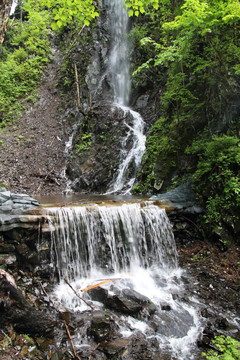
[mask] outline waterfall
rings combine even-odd
[[[52,234],[52,262],[56,263],[56,268],[59,278],[77,278],[90,276],[93,272],[100,271],[107,274],[110,273],[127,272],[136,267],[150,268],[155,266],[163,268],[177,268],[177,256],[175,244],[169,221],[164,210],[152,204],[136,203],[118,206],[110,205],[75,206],[75,207],[52,208],[48,209],[52,224],[55,230]]]
[[[145,150],[145,144],[146,138],[144,134],[144,122],[142,118],[139,114],[128,107],[131,88],[129,50],[129,42],[127,38],[128,26],[128,13],[123,7],[123,0],[110,0],[108,5],[109,11],[111,35],[111,50],[109,58],[108,73],[110,74],[111,84],[114,96],[114,102],[113,106],[117,107],[123,114],[125,124],[128,129],[126,136],[122,142],[122,146],[120,150],[120,163],[115,176],[106,193],[113,193],[120,192],[126,194],[131,192],[135,179],[138,168]],[[130,151],[127,146],[130,139],[132,143]]]
[[[125,315],[115,315],[111,312],[115,323],[122,337],[127,338],[140,331],[149,342],[153,341],[161,347],[162,351],[171,352],[178,360],[187,360],[194,359],[191,354],[191,349],[199,333],[199,321],[194,302],[186,301],[182,279],[182,270],[178,267],[176,246],[170,224],[165,210],[149,201],[142,202],[114,204],[114,202],[97,204],[85,204],[69,207],[53,207],[47,208],[52,240],[51,262],[57,273],[59,281],[52,296],[66,308],[76,313],[83,313],[89,309],[85,302],[79,300],[70,288],[62,279],[70,279],[73,287],[81,296],[92,303],[98,310],[105,311],[104,299],[102,305],[99,301],[95,303],[85,288],[99,286],[99,281],[103,285],[104,297],[109,296],[114,299],[130,293],[148,299],[148,303],[155,307],[155,312],[152,320],[144,312],[136,317]],[[77,339],[77,345],[88,346],[88,337],[83,336]],[[162,310],[162,304],[167,304],[168,311]],[[184,294],[182,302],[180,294]]]
[[[129,47],[127,38],[128,26],[128,15],[127,11],[123,7],[123,0],[110,0],[109,7],[110,18],[111,24],[110,26],[111,30],[111,35],[112,49],[110,54],[109,65],[109,71],[111,75],[111,79],[114,95],[114,102],[120,105],[128,105],[130,93],[131,83],[129,71],[130,66],[129,57]]]
[[[144,122],[140,114],[136,112],[125,106],[118,105],[119,109],[120,109],[125,113],[124,120],[125,124],[128,129],[128,131],[125,137],[122,142],[122,147],[120,150],[120,164],[115,177],[114,178],[108,189],[107,194],[117,193],[130,194],[135,181],[137,170],[140,165],[142,157],[145,151],[145,145],[146,137],[144,134]],[[132,145],[129,151],[127,147],[128,141],[132,141]],[[127,119],[130,123],[130,124],[125,120]]]

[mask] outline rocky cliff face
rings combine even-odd
[[[73,182],[72,185],[75,190],[81,190],[101,192],[105,192],[110,185],[120,161],[119,150],[128,130],[124,119],[131,114],[125,114],[125,113],[109,103],[103,104],[95,104],[90,115],[79,123],[76,133],[73,140],[73,147],[69,155],[67,172]],[[131,139],[127,145],[127,149],[131,147]]]
[[[88,29],[82,34],[83,39],[78,44],[72,51],[69,62],[77,65],[79,77],[79,87],[81,102],[80,114],[77,120],[78,125],[74,133],[72,145],[68,158],[67,173],[72,182],[73,189],[79,191],[84,191],[105,192],[112,183],[120,162],[120,150],[128,129],[126,122],[131,125],[131,118],[125,122],[127,115],[120,109],[113,105],[114,97],[113,91],[111,87],[111,75],[108,70],[109,65],[108,63],[111,50],[110,35],[110,21],[105,10],[98,20],[97,26],[91,29],[91,34]],[[158,116],[159,102],[158,92],[150,90],[143,94],[139,89],[135,88],[132,92],[130,99],[130,104],[132,109],[137,111],[142,115],[145,122],[145,132],[147,132]],[[76,100],[75,84],[74,82],[71,87],[71,91]],[[127,139],[126,147],[127,152],[131,147],[131,139]],[[130,166],[129,173],[134,172],[134,166]],[[76,101],[72,106],[76,105]]]

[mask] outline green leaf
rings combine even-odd
[[[128,12],[129,17],[132,17],[134,14],[133,10],[131,8]]]

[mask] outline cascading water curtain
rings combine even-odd
[[[164,209],[160,209],[158,206],[152,205],[141,206],[138,202],[134,204],[124,204],[120,206],[83,206],[68,208],[53,208],[49,209],[55,230],[52,232],[53,260],[55,262],[59,278],[67,277],[70,278],[76,278],[89,276],[93,270],[99,269],[104,272],[109,273],[113,273],[123,271],[128,271],[134,266],[140,266],[146,268],[154,267],[155,266],[164,268],[168,267],[172,268],[177,266],[177,255],[175,243],[170,224]]]

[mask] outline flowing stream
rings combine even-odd
[[[113,90],[114,100],[114,106],[124,113],[124,120],[125,124],[128,129],[126,136],[123,140],[121,149],[120,150],[120,165],[113,180],[108,189],[107,193],[121,193],[125,194],[130,193],[133,186],[138,168],[145,150],[145,142],[146,138],[144,134],[144,122],[140,114],[128,107],[130,96],[131,86],[129,52],[129,43],[127,38],[128,28],[128,14],[126,10],[124,10],[122,0],[111,0],[107,2],[109,16],[111,23],[110,27],[111,37],[111,49],[109,58],[108,73],[110,74],[111,86]],[[127,144],[131,141],[132,145],[129,151]]]
[[[140,331],[149,341],[154,339],[164,351],[169,351],[180,359],[192,359],[191,349],[199,333],[199,319],[194,305],[190,301],[182,301],[181,296],[184,291],[184,286],[182,280],[183,271],[178,267],[177,255],[174,237],[165,210],[148,201],[142,202],[116,204],[112,203],[104,203],[100,205],[92,204],[61,208],[55,207],[48,208],[49,221],[52,231],[52,262],[56,270],[59,282],[55,289],[54,295],[63,306],[75,312],[82,312],[88,309],[87,305],[79,300],[63,280],[64,278],[71,279],[71,284],[82,297],[93,304],[96,309],[105,309],[103,304],[93,301],[87,292],[80,292],[84,288],[95,285],[103,281],[102,287],[113,295],[124,296],[125,292],[133,291],[137,294],[146,298],[155,306],[156,310],[151,321],[145,316],[136,317],[124,315],[117,317],[118,326],[123,337],[127,338]],[[80,340],[82,344],[87,343],[87,337]],[[167,306],[168,312],[163,306]]]

